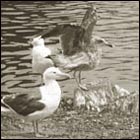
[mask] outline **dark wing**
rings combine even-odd
[[[96,6],[95,8],[93,4],[90,4],[90,5],[87,10],[84,16],[80,26],[86,30],[87,30],[88,27],[92,25],[94,27],[96,25],[97,21],[97,15]]]
[[[54,36],[58,36],[61,35],[61,43],[63,51],[63,54],[66,55],[70,56],[82,51],[85,51],[88,47],[90,43],[92,36],[93,29],[97,21],[96,9],[95,8],[93,5],[91,5],[86,12],[84,17],[80,26],[76,25],[67,24],[61,25],[57,25],[57,26],[53,28],[38,34],[37,36],[41,36],[40,35],[45,38],[46,37]]]
[[[61,46],[63,50],[63,54],[66,55],[72,55],[80,51],[79,50],[81,51],[82,47],[82,44],[81,46],[83,39],[83,38],[85,31],[81,26],[68,24],[63,24],[65,25],[58,25],[52,29],[51,29],[47,31],[43,31],[43,32],[38,34],[38,37],[40,34],[43,38],[55,36],[61,36]]]
[[[92,5],[90,5],[90,6],[87,10],[80,26],[74,26],[70,25],[64,26],[64,28],[63,33],[61,37],[61,42],[64,55],[68,55],[69,56],[73,55],[82,51],[86,51],[90,47],[89,45],[92,39],[93,30],[95,25],[96,25],[97,19],[96,8]]]
[[[90,47],[90,43],[92,39],[93,30],[95,25],[96,25],[97,20],[97,16],[96,9],[93,5],[90,5],[90,6],[87,10],[82,21],[81,25],[79,26],[70,26],[70,25],[65,27],[64,29],[65,29],[61,37],[62,48],[63,50],[64,55],[73,55],[82,51],[87,51]]]
[[[79,26],[67,26],[65,29],[64,34],[62,34],[61,39],[61,45],[63,46],[61,46],[63,50],[63,54],[66,55],[70,56],[82,51],[83,43],[84,43],[83,40],[84,35],[85,31],[84,29]]]
[[[17,113],[21,115],[26,116],[36,111],[37,111],[41,110],[46,106],[42,103],[38,101],[42,98],[40,97],[30,96],[30,94],[18,94],[20,95],[6,96],[3,98],[4,105],[5,104],[8,106]]]

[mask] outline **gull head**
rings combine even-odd
[[[44,81],[51,80],[66,80],[71,78],[71,76],[69,74],[61,72],[57,67],[51,67],[47,69],[46,69],[44,73],[43,74]]]
[[[103,45],[113,48],[115,47],[115,45],[110,43],[103,38],[102,38],[98,36],[93,35],[92,38],[92,43],[95,44],[93,43],[98,44],[101,46]]]
[[[43,38],[40,36],[33,38],[32,42],[31,40],[30,43],[31,44],[34,46],[44,46],[45,42]]]

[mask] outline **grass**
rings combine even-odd
[[[60,106],[58,110],[51,116],[50,117],[43,120],[39,122],[39,131],[49,136],[41,138],[44,139],[49,138],[54,139],[65,139],[63,138],[70,139],[138,139],[139,137],[139,114],[133,114],[129,115],[121,113],[122,114],[107,110],[106,112],[99,113],[82,110],[65,109]],[[33,134],[33,130],[32,123],[30,122],[24,122],[20,120],[14,116],[12,116],[12,120],[6,115],[2,115],[1,118],[2,123],[1,124],[1,135],[2,139],[36,139],[36,138]]]

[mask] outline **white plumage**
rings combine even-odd
[[[52,60],[48,58],[47,58],[50,54],[51,56],[51,50],[49,48],[45,47],[44,39],[40,36],[35,38],[34,38],[32,42],[30,43],[33,45],[32,54],[32,67],[33,71],[38,73],[43,74],[44,71],[48,68],[54,66],[54,64]]]
[[[13,94],[15,95],[4,96],[1,101],[1,102],[20,117],[23,119],[33,121],[34,127],[34,131],[36,136],[40,136],[38,129],[38,120],[44,119],[45,118],[50,115],[58,108],[61,98],[61,90],[59,85],[56,80],[65,80],[70,78],[70,75],[66,74],[67,73],[62,73],[59,69],[54,67],[49,67],[43,74],[43,78],[45,85],[38,88],[37,91],[38,91],[37,94],[33,93]]]

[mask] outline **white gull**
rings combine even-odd
[[[32,46],[33,44],[32,55],[32,67],[33,71],[38,73],[43,74],[44,71],[48,68],[52,66],[54,66],[54,64],[52,60],[48,58],[47,58],[50,54],[51,56],[51,50],[49,48],[45,47],[44,39],[42,38],[40,37],[42,36],[37,36],[39,37],[35,37],[31,42]]]
[[[2,98],[1,102],[8,108],[15,113],[20,117],[25,120],[33,121],[34,131],[36,136],[43,136],[39,134],[38,127],[38,121],[43,119],[52,114],[58,107],[60,102],[61,96],[61,90],[59,85],[56,80],[65,80],[70,78],[70,75],[66,74],[67,73],[62,73],[59,69],[54,67],[50,67],[43,73],[43,77],[45,85],[38,88],[37,90],[38,90],[37,94],[33,93],[21,93],[5,96]]]

